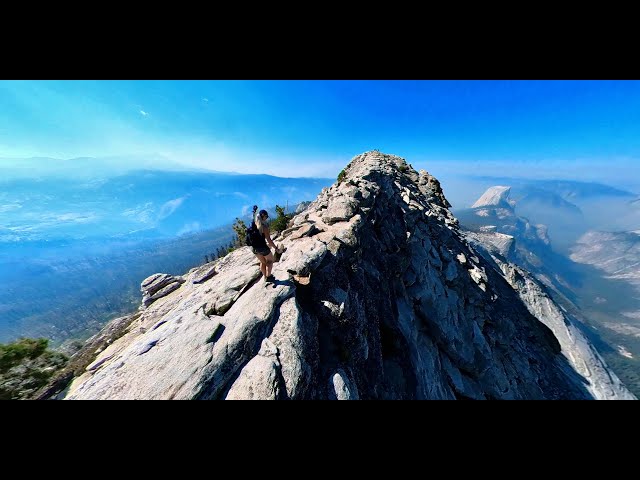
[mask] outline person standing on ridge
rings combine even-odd
[[[253,221],[259,234],[252,244],[252,250],[260,262],[260,270],[263,275],[264,282],[271,282],[275,281],[275,277],[271,273],[274,261],[273,255],[267,243],[277,250],[277,248],[270,236],[268,216],[268,212],[263,209],[256,214],[258,207],[254,204],[253,211],[254,217]]]

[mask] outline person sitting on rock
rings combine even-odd
[[[265,282],[272,282],[276,280],[271,273],[274,261],[273,255],[267,243],[276,250],[277,248],[270,236],[268,217],[268,212],[263,209],[256,215],[257,206],[253,206],[254,222],[260,235],[259,239],[257,244],[253,244],[252,250],[260,262],[260,270],[262,273]]]

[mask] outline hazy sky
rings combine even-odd
[[[334,177],[353,155],[375,148],[404,157],[413,165],[436,173],[446,170],[474,174],[531,175],[571,177],[578,179],[597,179],[608,176],[634,182],[640,157],[640,82],[632,81],[0,81],[0,157],[42,156],[60,158],[158,154],[186,165],[247,173],[267,173],[283,176],[315,176]]]

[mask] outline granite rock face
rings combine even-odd
[[[463,236],[437,179],[425,171],[416,172],[404,159],[374,151],[355,156],[346,168],[343,180],[326,189],[291,221],[290,227],[273,240],[286,249],[273,269],[275,283],[263,282],[256,259],[248,246],[178,277],[158,276],[145,280],[142,291],[152,300],[128,328],[128,332],[107,347],[66,392],[66,399],[588,399],[596,397],[590,385],[601,381],[601,376],[586,376],[563,353],[563,347],[550,328],[537,318],[499,265],[484,256]]]
[[[585,385],[594,398],[603,400],[616,399],[637,399],[608,367],[605,361],[583,333],[584,325],[575,313],[570,312],[553,301],[547,287],[530,273],[522,268],[507,261],[501,247],[504,235],[496,234],[467,232],[465,235],[490,262],[494,262],[496,268],[502,271],[504,277],[517,293],[532,315],[550,328],[559,342],[563,353],[575,371],[579,373],[586,381]],[[488,238],[493,235],[494,239]]]

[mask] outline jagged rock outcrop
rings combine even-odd
[[[295,211],[295,214],[298,214],[305,210],[310,204],[312,202],[308,201],[303,201],[298,204]]]
[[[145,308],[158,299],[165,296],[179,288],[184,281],[181,277],[175,277],[171,275],[158,273],[148,277],[141,284],[141,291],[143,294],[142,306]]]
[[[463,238],[438,181],[425,171],[416,172],[404,159],[374,151],[355,156],[346,168],[343,180],[324,190],[275,241],[287,248],[272,270],[277,282],[265,285],[250,247],[240,248],[225,257],[185,274],[179,287],[149,304],[124,335],[106,348],[68,390],[67,399],[570,399],[593,399],[586,380],[570,365],[552,331],[534,316],[500,271]]]
[[[533,315],[551,329],[561,346],[562,352],[575,370],[586,380],[586,386],[595,399],[636,399],[609,368],[604,360],[587,338],[580,328],[580,321],[553,301],[544,285],[525,270],[514,264],[508,262],[505,257],[504,236],[498,233],[479,233],[467,232],[465,236],[473,243],[478,251],[501,271],[504,277],[517,292],[524,303]]]

